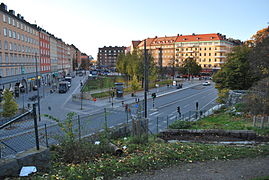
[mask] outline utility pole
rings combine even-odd
[[[147,57],[146,42],[146,38],[144,41],[144,117],[147,118],[147,100],[148,84],[148,66]]]
[[[37,93],[38,107],[38,117],[39,121],[41,121],[40,112],[40,97],[39,93],[38,78],[38,68],[37,57],[37,53],[35,53],[35,58],[36,72],[36,79],[35,77],[36,81],[37,89]]]

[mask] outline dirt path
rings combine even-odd
[[[201,162],[193,163],[183,164],[169,168],[138,174],[133,175],[129,177],[124,177],[119,179],[126,180],[231,180],[250,179],[256,177],[265,176],[269,176],[269,156],[263,157],[240,159],[236,160],[222,161],[223,160]]]

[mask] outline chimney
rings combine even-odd
[[[176,35],[179,36],[179,34]]]
[[[17,16],[20,20],[21,18],[21,14],[17,14]]]
[[[0,8],[5,10],[6,12],[7,10],[7,6],[3,3],[1,3]]]
[[[13,14],[15,17],[15,11],[13,10],[9,10],[9,13]]]
[[[157,36],[154,37],[157,38]]]
[[[25,17],[21,16],[21,19],[24,20],[24,18]]]

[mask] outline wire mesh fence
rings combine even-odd
[[[139,129],[150,133],[155,134],[169,127],[170,124],[177,120],[193,121],[205,116],[207,116],[213,113],[214,108],[211,108],[216,104],[213,104],[198,111],[191,111],[180,114],[176,112],[170,114],[166,116],[150,116],[142,121],[144,114],[142,100],[140,106],[134,105],[135,108],[131,110],[123,107],[121,108],[105,108],[103,112],[92,115],[74,115],[71,120],[71,126],[76,139],[81,139],[90,136],[103,130],[106,128],[112,128],[117,129],[117,133],[120,134],[135,133]],[[41,146],[48,147],[54,144],[58,144],[65,134],[63,129],[55,120],[45,120],[38,123],[37,133],[35,130],[34,118],[32,116],[22,121],[16,121],[3,128],[0,129],[0,154],[2,158],[33,148],[37,148],[36,132],[38,135],[38,144]],[[63,124],[67,121],[65,120],[59,122]]]

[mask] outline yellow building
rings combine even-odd
[[[166,66],[170,67],[174,64],[176,66],[181,66],[184,60],[188,58],[194,58],[197,62],[202,67],[205,72],[211,72],[215,69],[220,69],[221,65],[226,61],[226,56],[231,50],[234,46],[233,42],[228,41],[225,36],[218,33],[213,33],[211,34],[203,34],[181,35],[174,36],[166,37],[168,36],[163,37],[147,38],[146,41],[146,47],[149,51],[153,57],[155,62],[159,66]],[[140,41],[142,42],[138,45],[138,49],[143,50],[144,48],[144,41]]]

